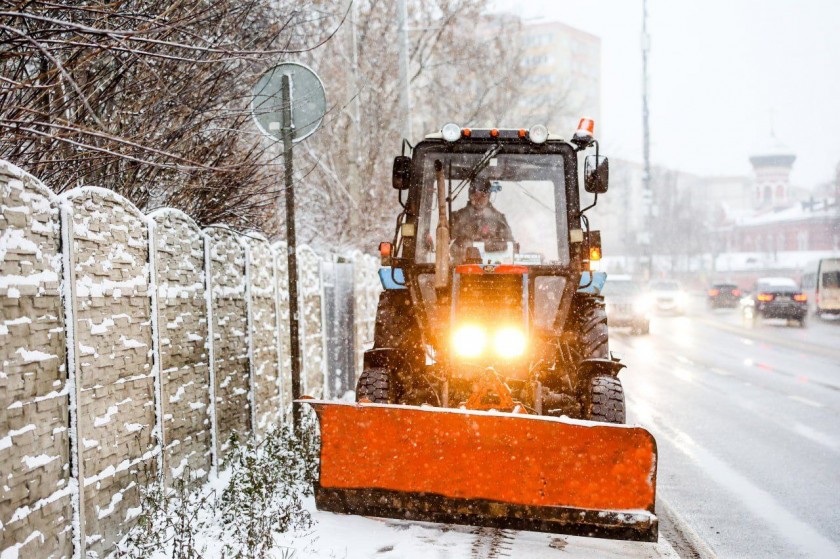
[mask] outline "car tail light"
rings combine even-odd
[[[741,293],[739,289],[733,289],[731,292],[732,295],[737,297],[741,296]]]
[[[708,295],[713,297],[719,295],[720,291],[717,289],[711,289],[708,291]]]
[[[757,296],[757,300],[763,302],[768,302],[773,300],[774,299],[774,295],[769,293],[759,293]]]
[[[805,294],[800,293],[793,295],[794,302],[795,301],[800,302],[806,302],[807,300],[807,295]]]

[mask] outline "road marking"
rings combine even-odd
[[[691,365],[694,362],[681,355],[676,355],[676,359],[682,363]]]
[[[798,434],[816,443],[831,449],[836,451],[840,446],[833,438],[809,426],[797,422],[793,422],[793,431]]]
[[[732,376],[732,373],[729,372],[715,367],[713,367],[709,369],[710,371],[721,376]]]
[[[825,407],[821,404],[812,400],[800,396],[792,395],[788,395],[788,398],[795,401],[817,408],[822,408]]]
[[[694,319],[699,322],[716,329],[730,332],[742,338],[743,343],[748,344],[748,340],[765,344],[769,343],[778,345],[801,352],[806,351],[809,357],[813,357],[817,355],[831,359],[836,359],[840,358],[840,351],[833,347],[829,347],[820,343],[806,342],[800,339],[793,340],[764,331],[760,332],[746,331],[742,328],[731,324],[697,315]]]
[[[660,416],[645,402],[633,398],[633,410],[640,419],[644,418],[643,424],[657,437],[663,437],[695,463],[711,480],[731,494],[739,496],[739,502],[756,516],[763,519],[766,523],[775,528],[774,532],[787,541],[806,556],[821,557],[836,556],[837,550],[836,545],[806,522],[795,515],[785,507],[772,495],[754,483],[749,478],[696,442],[687,434],[669,425],[663,424]]]

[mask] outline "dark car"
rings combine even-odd
[[[709,309],[728,308],[737,308],[742,295],[740,290],[736,284],[732,283],[715,283],[707,290],[707,305]]]
[[[798,323],[800,327],[805,327],[807,314],[807,297],[792,278],[781,277],[769,277],[757,279],[753,292],[742,300],[744,319],[748,326],[755,325],[758,320],[765,319],[786,319],[789,325],[791,321]]]

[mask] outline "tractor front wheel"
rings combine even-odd
[[[579,347],[579,358],[609,358],[607,315],[602,300],[592,299],[586,301],[581,304],[577,313],[578,317]]]
[[[395,398],[393,392],[393,387],[388,369],[383,368],[372,368],[363,371],[358,381],[356,389],[356,402],[368,401],[372,403],[395,403]]]
[[[590,392],[586,404],[586,419],[601,422],[621,424],[625,423],[625,403],[622,384],[618,378],[607,376],[594,376],[590,382]]]

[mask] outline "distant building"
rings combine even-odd
[[[750,157],[755,176],[752,188],[751,209],[723,208],[720,226],[716,229],[717,248],[713,266],[715,273],[747,284],[758,276],[774,274],[797,278],[803,266],[811,259],[840,251],[840,209],[837,192],[824,187],[814,192],[825,195],[818,198],[811,194],[806,200],[802,192],[791,185],[789,176],[797,156],[773,136],[757,154]]]
[[[643,214],[642,164],[618,159],[611,160],[610,190],[599,202],[592,214],[593,227],[601,230],[607,270],[640,273],[644,268],[640,263],[641,256],[653,253],[653,273],[677,275],[700,284],[716,279],[738,280],[745,288],[757,277],[764,275],[782,275],[798,278],[801,268],[810,260],[840,251],[840,164],[836,179],[808,192],[791,184],[790,177],[797,155],[772,136],[750,159],[754,171],[752,176],[699,176],[657,166],[652,168],[653,208],[651,216]],[[648,232],[653,232],[649,249],[645,243]]]
[[[559,22],[523,23],[521,40],[524,48],[522,64],[528,76],[522,85],[520,102],[515,113],[522,127],[540,123],[545,125],[553,132],[564,136],[572,134],[581,116],[594,118],[598,127],[600,122],[601,106],[601,39],[596,36]],[[596,129],[599,135],[603,136],[603,129]]]

